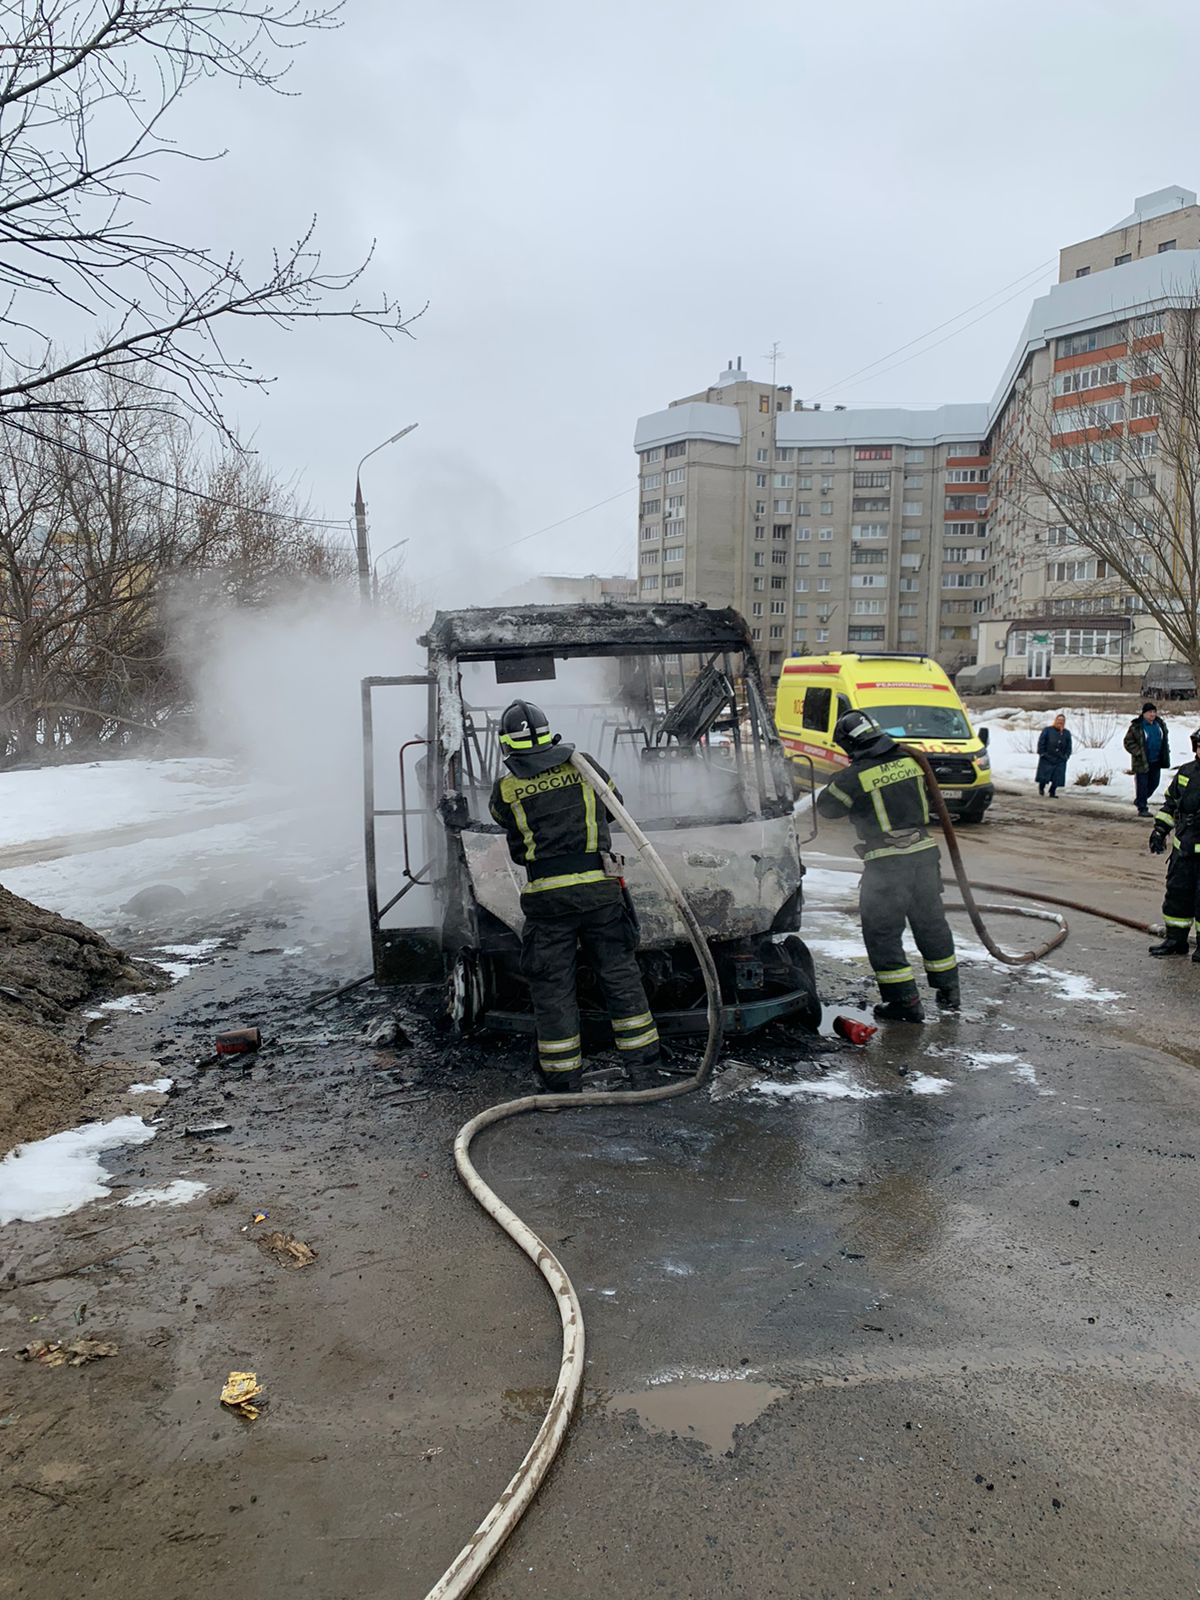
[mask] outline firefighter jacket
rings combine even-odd
[[[817,797],[816,807],[819,814],[828,818],[849,817],[859,836],[858,853],[865,862],[938,848],[928,831],[930,808],[924,776],[917,762],[895,743],[887,752],[855,759],[846,770],[833,779]]]
[[[1200,760],[1193,760],[1182,765],[1171,780],[1155,817],[1154,828],[1164,832],[1175,829],[1174,849],[1190,855],[1200,854]]]
[[[571,764],[565,762],[528,779],[507,772],[494,783],[489,807],[492,818],[505,830],[512,859],[527,869],[526,895],[606,881],[601,854],[611,852],[610,817],[594,791]],[[611,781],[603,768],[589,756],[588,760],[606,781]]]

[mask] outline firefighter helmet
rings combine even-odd
[[[500,718],[499,741],[508,751],[527,751],[551,745],[553,741],[547,716],[539,707],[527,701],[517,700],[509,705]]]
[[[1192,732],[1190,736],[1190,740],[1194,753],[1200,746],[1200,728]]]
[[[872,717],[860,710],[850,710],[839,718],[834,731],[834,741],[852,758],[881,754],[893,747],[895,741],[886,733]]]

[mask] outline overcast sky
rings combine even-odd
[[[162,185],[158,204],[191,240],[254,252],[297,231],[315,210],[331,266],[378,242],[365,289],[385,287],[410,309],[430,302],[413,339],[389,344],[364,329],[307,325],[287,337],[250,325],[241,344],[279,378],[269,398],[236,396],[231,408],[269,462],[297,479],[321,515],[348,515],[357,457],[410,420],[420,429],[363,469],[376,554],[406,534],[413,576],[438,579],[438,597],[476,598],[497,572],[633,570],[635,418],[710,382],[731,355],[763,377],[772,340],[783,348],[778,380],[826,402],[916,404],[989,398],[1034,295],[1054,280],[1058,248],[1111,227],[1137,195],[1172,183],[1200,188],[1195,64],[1200,53],[1200,11],[1191,0],[1162,0],[1150,11],[1122,0],[1013,0],[988,8],[934,0],[859,0],[833,8],[789,0],[603,0],[587,9],[552,0],[347,1],[342,29],[308,44],[288,80],[296,99],[208,86],[193,97],[179,130],[186,142],[228,145],[227,160]],[[986,301],[891,370],[849,375],[978,302]],[[500,547],[614,495],[608,504],[504,553]]]

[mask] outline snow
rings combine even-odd
[[[266,805],[274,791],[261,784],[238,783],[233,762],[218,759],[180,758],[163,760],[112,760],[82,765],[57,765],[0,774],[0,848],[60,837],[90,834],[112,828],[145,825],[190,813],[199,820],[205,811],[261,800]]]
[[[1127,997],[1120,991],[1100,987],[1085,975],[1045,966],[1040,963],[1026,968],[1026,976],[1032,982],[1054,988],[1061,999],[1095,1005],[1109,1004]]]
[[[223,941],[219,938],[207,938],[192,944],[163,945],[155,947],[153,958],[159,967],[177,981],[187,976],[198,965],[220,948]],[[183,959],[164,961],[159,958],[160,954],[175,956]]]
[[[923,1073],[911,1074],[907,1081],[907,1087],[910,1093],[921,1095],[940,1095],[953,1086],[950,1080]]]
[[[770,1098],[787,1099],[807,1095],[827,1099],[843,1099],[864,1100],[881,1096],[883,1091],[869,1088],[854,1082],[847,1071],[837,1071],[819,1079],[787,1083],[770,1080],[756,1085],[756,1093]]]
[[[126,1012],[139,1015],[144,1014],[144,1006],[139,1003],[151,997],[147,993],[125,995],[102,1003],[99,1007],[84,1012],[85,1019],[94,1020],[111,1013]]]
[[[155,1079],[147,1083],[135,1083],[129,1086],[128,1093],[133,1094],[154,1093],[165,1094],[170,1090],[174,1081],[171,1077]]]
[[[34,1221],[63,1216],[108,1193],[108,1175],[99,1157],[105,1152],[119,1147],[146,1143],[155,1137],[155,1131],[138,1116],[127,1115],[102,1123],[92,1123],[18,1146],[0,1161],[0,1226],[16,1220]]]
[[[154,1205],[175,1206],[185,1204],[207,1191],[209,1186],[202,1182],[178,1179],[162,1188],[149,1188],[135,1191],[117,1203],[125,1207],[138,1208]]]
[[[1063,707],[1067,728],[1073,736],[1073,752],[1068,765],[1067,786],[1062,796],[1086,794],[1087,799],[1107,801],[1133,812],[1133,779],[1127,776],[1130,760],[1122,742],[1130,720],[1125,714]],[[989,728],[989,749],[994,780],[1033,784],[1037,766],[1036,744],[1040,731],[1051,723],[1056,712],[997,706],[974,716],[975,726]],[[1176,745],[1182,740],[1182,750],[1173,747],[1172,755],[1178,762],[1191,755],[1184,730],[1172,731]],[[1077,785],[1075,779],[1084,771],[1110,780],[1104,784]]]

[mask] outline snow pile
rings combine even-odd
[[[1122,743],[1136,705],[1128,713],[1064,708],[1067,729],[1072,733],[1073,751],[1067,770],[1067,788],[1078,794],[1085,788],[1074,782],[1084,772],[1108,782],[1086,785],[1088,797],[1131,806],[1134,782],[1127,775],[1131,760]],[[974,717],[975,726],[989,728],[989,752],[995,781],[1033,784],[1038,760],[1036,748],[1040,731],[1052,723],[1055,712],[998,706]],[[1177,763],[1191,755],[1185,730],[1178,730],[1171,754]]]
[[[208,1185],[202,1182],[182,1179],[178,1179],[161,1188],[150,1188],[134,1191],[118,1203],[124,1207],[139,1208],[155,1205],[175,1206],[185,1204],[207,1191]]]
[[[880,1097],[884,1091],[869,1088],[855,1082],[847,1071],[836,1071],[818,1079],[787,1083],[767,1080],[757,1086],[756,1093],[770,1098],[783,1099],[810,1096],[827,1099],[844,1099],[863,1100]]]
[[[122,1116],[105,1123],[93,1123],[18,1146],[0,1161],[0,1226],[16,1220],[34,1221],[63,1216],[108,1193],[108,1176],[99,1157],[105,1152],[122,1146],[142,1144],[154,1139],[155,1133],[139,1116]]]

